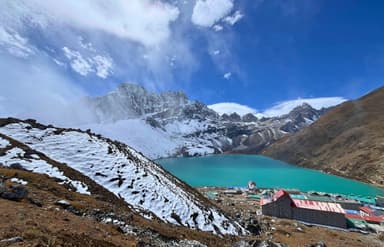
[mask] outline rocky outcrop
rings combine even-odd
[[[249,113],[247,114],[242,117],[242,121],[245,122],[256,122],[258,120],[256,116],[251,113]]]
[[[0,192],[0,197],[4,199],[15,201],[19,201],[23,199],[27,196],[28,192],[28,191],[25,187],[21,186],[16,186],[12,188],[10,189],[12,190],[6,190],[1,193]]]

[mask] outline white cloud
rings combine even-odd
[[[225,22],[233,26],[235,24],[245,16],[238,10],[233,14],[233,15],[225,17],[223,20]]]
[[[84,49],[88,50],[92,52],[96,52],[96,50],[91,42],[85,42],[83,38],[83,37],[80,36],[79,39],[79,45]]]
[[[257,115],[257,110],[254,109],[248,106],[239,104],[238,103],[228,102],[224,102],[222,103],[218,103],[210,105],[208,107],[213,110],[220,114],[220,115],[225,114],[230,114],[235,112],[241,116],[246,115],[244,114],[251,113]]]
[[[233,0],[197,0],[193,10],[191,21],[196,25],[206,27],[210,27],[218,21],[230,13],[234,6]]]
[[[94,72],[97,76],[103,79],[107,78],[112,72],[113,63],[111,58],[98,55],[89,58],[85,58],[77,51],[71,49],[67,47],[63,47],[64,55],[68,58],[71,68],[78,73],[83,76],[87,75]]]
[[[93,58],[93,60],[97,76],[104,79],[108,77],[112,72],[111,71],[113,65],[112,60],[111,58],[105,57],[98,55]]]
[[[223,31],[223,26],[217,24],[213,26],[212,29],[217,32],[221,31],[222,29]]]
[[[179,14],[178,8],[173,5],[159,1],[145,0],[115,0],[112,2],[108,0],[68,0],[62,1],[40,0],[13,0],[12,3],[6,3],[3,10],[7,13],[12,13],[19,17],[30,18],[32,22],[38,23],[44,26],[51,22],[67,24],[79,29],[102,31],[113,35],[122,38],[137,42],[147,46],[153,46],[165,41],[170,37],[170,24],[178,18]]]
[[[18,57],[22,57],[24,58],[34,54],[34,50],[32,46],[29,43],[27,39],[19,35],[16,31],[12,30],[7,30],[0,26],[0,48],[2,48],[6,50],[11,54]]]
[[[220,54],[220,50],[215,50],[211,53],[214,55],[219,55]]]
[[[232,75],[232,73],[230,72],[228,72],[223,75],[224,79],[229,80]]]
[[[267,117],[271,117],[280,116],[286,114],[287,114],[296,107],[301,105],[304,103],[306,103],[312,106],[313,108],[318,109],[325,108],[337,105],[347,100],[347,99],[340,97],[320,97],[322,98],[317,98],[299,99],[286,101],[277,103],[277,104],[261,113]]]
[[[77,51],[72,50],[67,47],[63,47],[63,49],[65,56],[69,59],[72,69],[80,74],[80,75],[85,76],[89,74],[89,73],[93,71],[92,66],[87,60],[83,58],[81,54]]]
[[[34,118],[45,123],[52,123],[61,125],[66,125],[74,122],[78,122],[88,121],[92,115],[77,101],[86,94],[82,89],[75,84],[69,81],[59,72],[59,68],[47,58],[40,58],[34,56],[27,60],[22,59],[18,59],[12,56],[0,56],[0,70],[2,74],[2,79],[0,85],[0,96],[1,100],[0,117]],[[72,103],[76,107],[71,107]]]

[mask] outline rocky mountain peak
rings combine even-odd
[[[158,93],[150,92],[140,85],[126,83],[121,85],[114,91],[104,96],[87,99],[87,103],[92,112],[97,116],[100,126],[94,124],[86,127],[97,131],[115,139],[128,143],[153,158],[165,157],[181,155],[191,156],[227,152],[255,152],[279,139],[289,133],[293,133],[311,124],[319,118],[323,111],[314,109],[308,104],[304,104],[295,108],[288,114],[278,117],[258,119],[252,112],[241,117],[237,112],[221,115],[203,103],[189,100],[183,92],[168,92]],[[153,145],[162,139],[162,147],[158,148]],[[142,134],[131,134],[136,132]]]

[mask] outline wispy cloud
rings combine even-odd
[[[291,100],[286,101],[277,103],[272,107],[270,108],[265,110],[262,114],[268,117],[280,116],[288,113],[296,107],[306,103],[312,106],[313,108],[318,109],[330,107],[337,105],[347,100],[348,99],[346,99],[342,97],[322,97],[320,98],[307,98]]]
[[[233,15],[225,17],[223,20],[224,22],[228,23],[228,24],[233,26],[234,25],[244,17],[244,16],[238,9]]]
[[[74,0],[59,1],[39,0],[16,0],[11,3],[5,3],[5,10],[13,10],[8,14],[12,18],[23,16],[25,18],[29,18],[43,26],[51,22],[59,23],[87,30],[102,31],[126,39],[135,41],[149,46],[156,45],[166,40],[170,35],[170,24],[178,18],[179,14],[179,10],[173,5],[158,1],[142,0],[132,0],[128,1],[122,0],[115,0],[113,3],[107,0],[84,0],[80,1]]]
[[[228,65],[231,60],[230,39],[230,25],[226,25],[222,18],[233,14],[235,2],[231,0],[215,0],[205,1],[217,4],[222,1],[227,2],[214,8],[225,8],[220,11],[214,11],[221,27],[225,26],[225,32],[216,32],[211,28],[197,28],[191,17],[198,2],[148,0],[118,0],[114,1],[104,0],[72,0],[60,1],[38,0],[0,0],[0,35],[1,71],[6,71],[2,77],[0,94],[2,98],[2,116],[8,114],[28,117],[38,116],[45,120],[50,116],[56,122],[60,110],[66,107],[60,107],[89,93],[105,93],[121,82],[129,81],[141,84],[151,90],[169,90],[175,88],[185,88],[190,82],[189,78],[200,66],[199,59],[206,54],[213,55],[212,51],[221,50],[217,56],[217,68],[223,74],[229,71],[236,74],[236,69]],[[208,45],[195,50],[196,36]],[[41,90],[31,94],[32,89]],[[47,104],[42,102],[53,102]]]
[[[307,98],[291,100],[276,103],[276,104],[262,112],[255,109],[255,108],[237,103],[231,102],[225,102],[213,104],[208,106],[208,107],[222,115],[223,113],[230,114],[235,112],[242,116],[248,113],[252,113],[258,117],[277,117],[282,115],[287,114],[291,111],[296,107],[303,105],[305,103],[309,104],[312,107],[319,110],[323,108],[326,108],[338,105],[348,100],[342,97],[322,97],[320,98]]]
[[[104,79],[108,77],[112,72],[113,63],[112,58],[99,55],[95,55],[90,57],[85,58],[80,52],[71,49],[67,47],[63,47],[62,49],[65,55],[68,60],[70,65],[74,71],[78,72],[80,75],[85,76],[91,73],[95,73],[99,77]]]
[[[34,54],[34,49],[30,43],[29,45],[28,39],[19,35],[17,32],[11,29],[6,30],[5,28],[0,26],[0,49],[6,50],[11,54],[18,57],[27,57],[33,54]]]
[[[224,79],[229,80],[231,78],[232,74],[231,72],[228,72],[223,75]]]
[[[230,13],[234,6],[233,0],[197,0],[195,5],[193,11],[191,19],[194,24],[205,27],[210,27]]]
[[[80,121],[89,120],[91,115],[89,115],[79,102],[76,107],[71,107],[71,105],[86,94],[79,86],[71,82],[63,75],[58,71],[56,66],[47,59],[35,57],[31,60],[25,60],[6,55],[7,56],[0,56],[0,70],[2,75],[0,86],[1,98],[0,117],[6,117],[33,118],[38,119],[43,122],[50,123],[62,124]]]

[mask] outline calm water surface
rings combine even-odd
[[[291,165],[262,156],[256,155],[214,155],[210,156],[185,158],[172,158],[155,160],[171,173],[192,186],[222,186],[227,187],[238,186],[245,187],[250,180],[255,181],[258,187],[298,189],[302,191],[316,191],[334,193],[361,195],[367,196],[384,195],[384,190],[367,184],[327,174],[317,171],[303,168]]]

